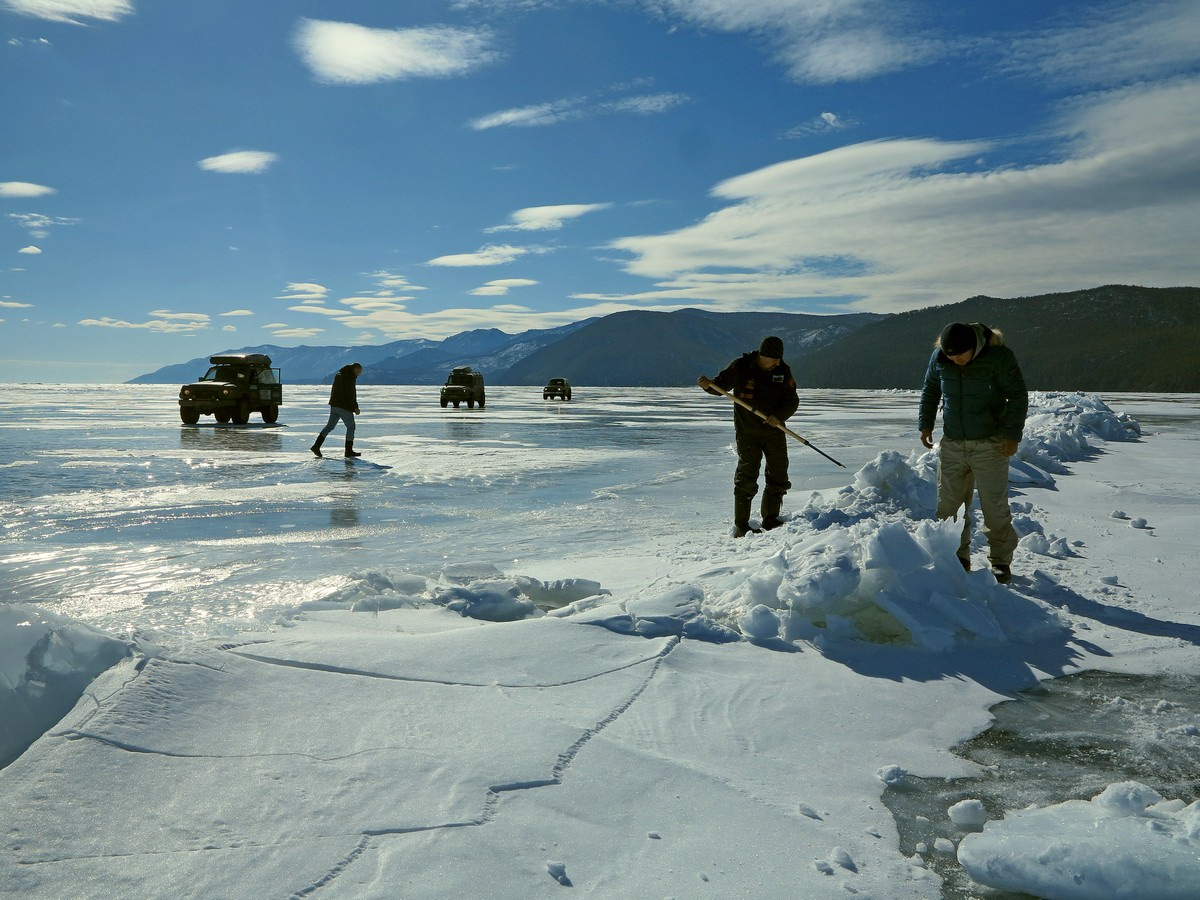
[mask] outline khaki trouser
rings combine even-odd
[[[1013,526],[1008,497],[1008,480],[1009,458],[1002,452],[1000,438],[977,440],[948,440],[943,437],[939,445],[939,454],[936,515],[938,519],[957,518],[959,508],[965,506],[964,523],[958,556],[966,561],[970,559],[971,520],[969,515],[973,492],[977,487],[984,524],[981,530],[989,542],[989,560],[992,565],[1010,565],[1018,540]]]

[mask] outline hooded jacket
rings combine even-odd
[[[356,373],[354,364],[349,364],[340,368],[333,381],[328,405],[357,413],[358,407],[356,392]]]
[[[919,411],[919,430],[923,433],[932,432],[939,405],[942,407],[943,435],[952,440],[980,440],[996,437],[1017,441],[1021,439],[1028,408],[1027,388],[1015,356],[1006,344],[1002,333],[979,323],[971,323],[976,335],[975,353],[965,366],[957,366],[937,347],[932,354],[925,374]]]
[[[773,370],[765,370],[758,365],[758,351],[751,351],[734,360],[712,379],[714,383],[768,416],[773,416],[782,423],[796,412],[799,402],[796,384],[788,365],[781,361]],[[756,415],[740,405],[734,404],[735,429],[774,432],[779,430],[767,425]]]

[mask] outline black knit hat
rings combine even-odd
[[[948,356],[955,356],[968,351],[974,351],[977,343],[977,336],[975,331],[971,326],[960,323],[951,323],[944,328],[938,340],[938,344],[943,353]]]
[[[759,355],[773,359],[783,359],[783,342],[778,336],[768,336],[762,339],[759,350]]]

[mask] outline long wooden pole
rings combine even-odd
[[[736,404],[741,406],[765,421],[770,417],[706,378],[711,387],[730,399]],[[843,464],[822,451],[805,438],[780,423],[777,427],[798,441],[812,449],[827,459],[839,466],[845,468]]]

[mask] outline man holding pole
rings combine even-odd
[[[759,350],[746,353],[734,360],[712,379],[701,374],[697,383],[703,390],[715,395],[726,394],[735,400],[734,413],[735,435],[738,458],[734,479],[734,537],[760,531],[750,526],[750,515],[753,498],[758,493],[758,479],[762,461],[766,460],[765,485],[760,509],[762,529],[770,530],[783,524],[780,515],[783,497],[791,486],[788,476],[788,454],[784,422],[797,411],[799,401],[796,386],[789,367],[783,360],[783,342],[778,336],[768,336],[762,340]]]

